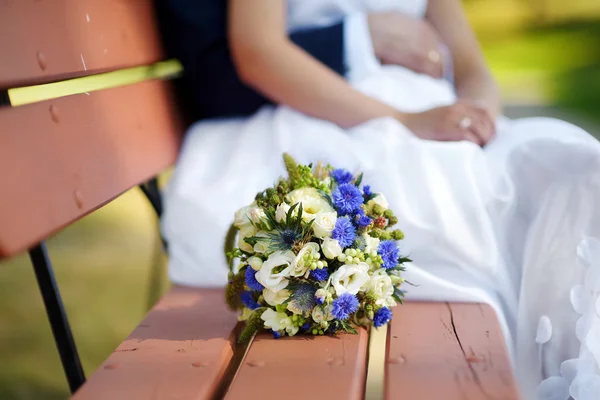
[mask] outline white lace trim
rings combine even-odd
[[[576,324],[576,335],[581,344],[579,357],[563,361],[560,366],[560,376],[553,376],[546,379],[539,384],[537,391],[537,400],[600,400],[600,241],[594,238],[586,238],[579,245],[577,251],[577,257],[580,264],[586,269],[584,284],[575,286],[571,289],[570,298],[573,309],[580,316]],[[552,335],[552,324],[548,316],[541,316],[535,340],[541,346],[548,342]]]

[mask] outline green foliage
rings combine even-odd
[[[255,333],[265,328],[261,317],[266,308],[259,308],[254,310],[246,322],[246,324],[243,329],[239,336],[238,341],[240,343],[244,343],[250,340]]]

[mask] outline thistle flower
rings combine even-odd
[[[316,304],[315,297],[315,289],[310,283],[303,283],[298,285],[288,286],[288,289],[291,293],[290,299],[286,308],[296,314],[308,317]]]

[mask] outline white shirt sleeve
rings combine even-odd
[[[347,16],[344,21],[344,42],[345,62],[347,71],[346,76],[350,82],[357,82],[365,78],[378,68],[380,65],[375,55],[373,46],[369,30],[367,16],[365,13],[355,13]]]

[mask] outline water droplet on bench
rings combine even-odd
[[[543,315],[539,319],[535,342],[539,344],[543,344],[548,342],[552,336],[552,325],[550,320],[547,316]]]
[[[199,361],[191,364],[194,367],[199,368],[206,367],[210,364],[207,362],[203,361]]]
[[[388,361],[389,364],[395,364],[402,365],[406,363],[406,358],[402,355],[399,356],[390,358]]]
[[[38,64],[41,70],[44,71],[47,69],[47,62],[44,53],[43,54],[40,50],[38,53],[37,51],[37,58]]]
[[[111,370],[112,370],[116,369],[120,367],[120,364],[118,363],[112,363],[104,366],[104,369]]]
[[[540,383],[537,389],[537,395],[536,399],[541,400],[567,400],[569,397],[569,384],[564,378],[555,376],[546,379]]]
[[[50,111],[51,118],[55,123],[59,123],[60,119],[59,111],[57,106],[53,104],[51,106],[50,104],[49,113]]]
[[[247,365],[251,367],[256,367],[258,368],[263,367],[267,364],[263,361],[257,360],[252,360],[248,362]]]
[[[83,207],[83,197],[80,191],[78,190],[74,190],[73,195],[75,203],[79,209],[82,209]]]

